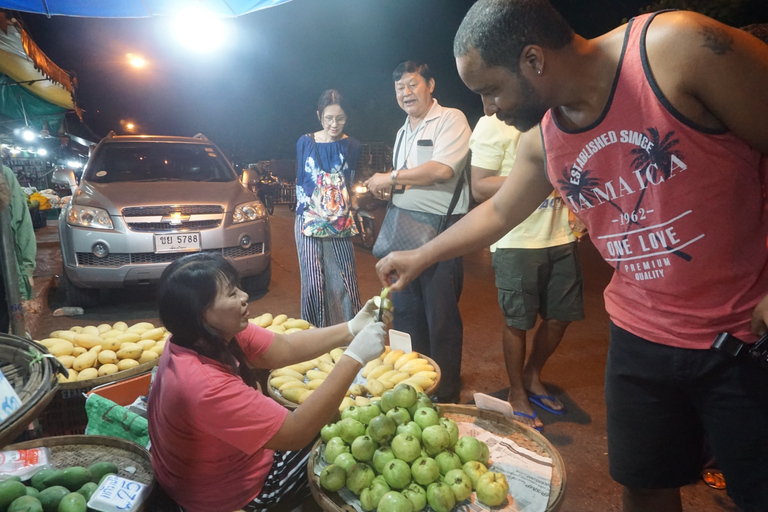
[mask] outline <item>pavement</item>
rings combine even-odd
[[[568,408],[566,415],[558,416],[537,409],[544,424],[543,436],[562,454],[566,470],[566,489],[561,512],[605,512],[621,510],[621,487],[609,478],[608,469],[604,391],[604,370],[608,345],[608,317],[604,309],[602,293],[613,271],[601,258],[588,237],[579,246],[585,281],[585,320],[571,324],[562,342],[544,369],[543,380]],[[460,308],[464,327],[464,344],[462,356],[462,403],[472,403],[474,393],[480,392],[506,399],[508,387],[501,344],[502,316],[497,303],[490,253],[487,249],[464,257],[465,278]],[[148,287],[129,290],[113,290],[103,295],[102,304],[80,316],[51,316],[54,310],[65,305],[62,291],[56,286],[61,267],[56,221],[48,221],[48,225],[38,230],[38,265],[35,275],[36,298],[32,304],[33,311],[26,314],[27,329],[36,340],[45,337],[53,330],[120,320],[128,322],[147,321],[159,323],[154,303],[154,290]],[[293,215],[285,205],[278,205],[271,219],[273,248],[272,257],[272,282],[267,293],[260,297],[251,298],[250,312],[254,317],[265,312],[299,317],[300,280],[293,231]],[[683,509],[687,512],[737,512],[725,491],[712,490],[700,480],[682,488]],[[381,288],[374,271],[376,260],[368,250],[356,245],[355,250],[361,294],[364,298],[376,296]],[[380,219],[384,212],[379,210],[373,213]],[[305,509],[317,509],[307,502]]]

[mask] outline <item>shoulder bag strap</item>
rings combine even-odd
[[[442,220],[439,228],[438,233],[442,232],[446,227],[448,223],[458,201],[462,190],[463,185],[465,181],[466,173],[466,166],[462,169],[460,177],[458,181],[450,204],[448,210],[446,214]]]

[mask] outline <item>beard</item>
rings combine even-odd
[[[512,111],[503,111],[497,112],[496,117],[508,125],[512,125],[520,131],[524,133],[540,123],[548,109],[544,104],[541,98],[531,84],[519,73],[518,78],[522,100],[519,107]]]

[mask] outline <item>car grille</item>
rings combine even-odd
[[[122,209],[122,215],[127,217],[138,216],[146,216],[169,215],[173,213],[181,213],[182,215],[205,214],[220,214],[224,213],[224,207],[220,205],[181,205],[177,206],[171,205],[165,205],[163,206],[127,207]]]
[[[180,229],[189,230],[196,230],[211,229],[219,227],[221,223],[221,220],[205,220],[201,221],[194,221],[182,222],[181,225],[162,222],[155,222],[137,223],[135,222],[127,223],[128,228],[134,231],[144,231],[148,232],[163,231],[175,231]]]
[[[77,257],[78,265],[82,266],[101,267],[118,267],[130,264],[149,264],[166,263],[171,262],[178,258],[191,253],[113,253],[104,258],[98,258],[91,253],[77,253]],[[208,250],[201,252],[216,253],[221,254],[225,257],[230,258],[237,258],[261,254],[265,251],[262,243],[256,243],[246,249],[239,247],[230,247],[222,249]]]

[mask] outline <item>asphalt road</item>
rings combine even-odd
[[[565,462],[567,486],[561,512],[604,512],[620,510],[621,487],[609,478],[608,469],[603,378],[608,341],[608,317],[604,310],[602,292],[612,272],[587,239],[579,245],[585,277],[586,320],[571,324],[560,346],[544,369],[543,379],[567,406],[568,413],[559,417],[539,410],[545,426],[543,434],[560,452]],[[461,402],[472,402],[474,392],[482,392],[505,398],[508,385],[504,368],[500,339],[503,320],[497,304],[489,251],[485,250],[464,257],[464,288],[460,305],[464,328]],[[115,290],[105,294],[103,304],[75,317],[52,317],[53,310],[64,305],[63,294],[56,287],[56,275],[62,271],[55,222],[49,221],[48,226],[38,231],[38,268],[35,276],[38,295],[36,312],[28,315],[28,329],[37,340],[56,329],[121,320],[159,322],[154,304],[154,291],[150,288]],[[265,312],[299,317],[300,280],[293,234],[293,214],[283,205],[278,205],[271,220],[273,242],[271,287],[264,296],[251,298],[250,311],[254,317]],[[700,512],[736,511],[725,491],[715,491],[699,481],[682,489],[684,510]],[[356,246],[356,261],[362,297],[372,297],[381,291],[374,271],[375,259],[367,250]],[[381,218],[383,210],[374,213]]]

